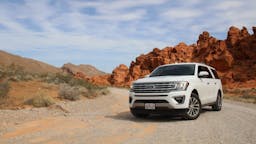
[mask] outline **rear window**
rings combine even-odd
[[[214,75],[215,79],[219,79],[219,77],[216,71],[217,70],[212,69],[211,70]]]
[[[209,76],[204,78],[213,78],[212,75],[207,67],[203,66],[198,66],[198,76],[200,72],[203,71],[207,71],[209,74]]]

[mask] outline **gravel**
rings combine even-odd
[[[47,108],[37,108],[17,110],[0,110],[0,143],[11,143],[27,144],[31,143],[35,144],[44,143],[64,143],[68,144],[73,143],[79,144],[90,143],[106,143],[113,144],[122,143],[127,144],[148,143],[146,144],[179,143],[220,144],[242,144],[240,143],[252,144],[256,144],[256,105],[236,102],[225,100],[222,111],[218,112],[212,111],[208,108],[204,108],[202,113],[197,120],[189,121],[178,118],[158,116],[155,116],[144,119],[139,119],[135,118],[130,114],[128,106],[128,92],[126,89],[112,88],[108,89],[112,92],[108,95],[92,99],[86,99],[73,102],[61,102],[54,106]]]

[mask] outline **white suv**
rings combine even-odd
[[[202,106],[212,106],[212,109],[216,111],[220,111],[222,106],[222,102],[223,94],[221,81],[218,76],[216,70],[212,67],[199,63],[180,63],[176,64],[172,64],[164,65],[158,67],[149,75],[144,78],[138,80],[133,83],[130,90],[129,97],[130,110],[133,115],[137,117],[144,117],[150,114],[172,114],[177,115],[181,114],[187,119],[197,119],[200,113]]]

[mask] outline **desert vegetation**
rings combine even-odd
[[[34,74],[26,72],[20,67],[13,64],[5,67],[0,67],[0,108],[3,108],[7,106],[11,106],[30,105],[36,107],[44,107],[49,106],[53,104],[58,100],[69,100],[73,101],[78,100],[84,97],[89,98],[93,98],[100,95],[105,95],[109,93],[106,87],[102,87],[94,85],[87,81],[80,79],[74,78],[71,74],[63,73],[54,73]],[[15,89],[16,87],[24,87],[25,94],[23,95],[18,92],[23,90],[22,88],[17,90],[13,89],[11,94],[8,93],[11,91],[13,84]]]
[[[0,79],[4,79],[10,81],[26,81],[31,80],[36,77],[38,76],[36,74],[32,74],[24,71],[23,68],[14,64],[11,64],[11,65],[4,67],[0,67]]]
[[[73,87],[67,84],[61,84],[59,90],[59,97],[65,99],[72,100],[72,101],[80,99],[80,92],[78,88],[79,87]]]
[[[224,94],[225,94],[224,98],[238,101],[247,102],[256,104],[256,88],[242,88],[230,89],[224,88]]]
[[[31,105],[35,107],[47,107],[51,105],[55,104],[55,102],[53,98],[49,96],[42,92],[41,92],[37,93],[37,94],[23,103],[30,105]]]
[[[10,87],[8,81],[3,81],[5,82],[1,82],[0,85],[0,99],[4,99],[7,98],[7,95],[9,91]]]

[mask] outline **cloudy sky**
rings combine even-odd
[[[104,71],[111,72],[118,64],[123,63],[127,65],[139,55],[151,51],[154,47],[163,48],[166,46],[173,46],[183,41],[189,44],[195,43],[200,33],[205,30],[209,31],[212,35],[220,39],[225,39],[228,28],[232,25],[239,27],[246,26],[251,34],[251,27],[256,25],[256,0],[0,0],[0,49],[26,57],[35,59],[60,67],[63,63],[70,62],[76,64],[91,64]]]

